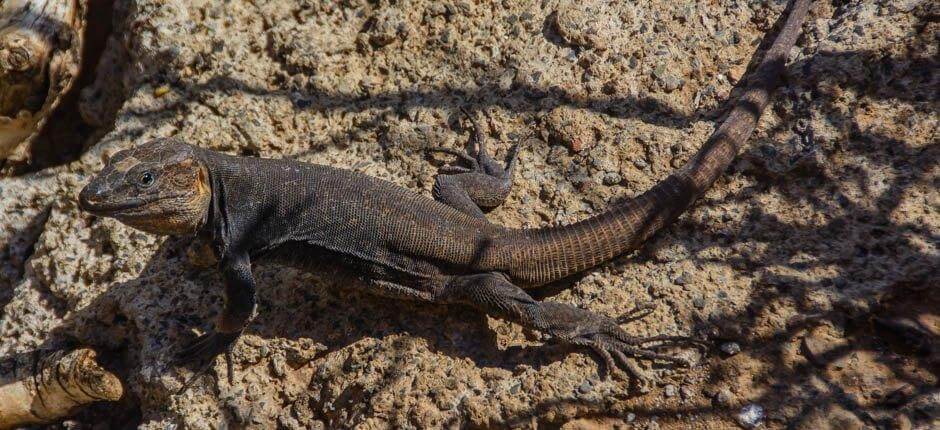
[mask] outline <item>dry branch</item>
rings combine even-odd
[[[116,401],[123,395],[123,387],[118,377],[100,367],[95,359],[96,355],[93,350],[82,348],[67,353],[60,351],[49,353],[21,354],[0,362],[0,429],[7,429],[32,424],[48,423],[68,416],[81,407],[100,400]]]

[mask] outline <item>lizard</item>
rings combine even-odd
[[[159,138],[113,154],[99,173],[79,192],[78,207],[92,215],[110,217],[133,228],[159,235],[205,235],[213,245],[223,281],[224,305],[214,328],[178,351],[176,363],[208,358],[209,363],[182,385],[181,393],[215,361],[211,359],[224,354],[230,383],[233,377],[232,351],[242,333],[255,316],[257,296],[251,265],[262,258],[308,270],[324,264],[342,267],[364,280],[360,287],[374,294],[441,304],[463,304],[547,335],[551,338],[595,351],[611,373],[627,372],[642,376],[634,359],[688,366],[686,359],[660,352],[665,348],[694,340],[683,336],[636,337],[628,334],[616,319],[564,303],[535,300],[526,290],[560,281],[634,250],[658,230],[672,222],[715,182],[746,143],[779,82],[789,53],[799,34],[811,0],[791,0],[784,24],[729,113],[701,148],[681,167],[643,193],[578,222],[525,229],[505,227],[488,221],[483,210],[500,205],[508,196],[518,157],[518,144],[511,147],[503,165],[487,153],[482,132],[477,121],[466,152],[436,148],[456,155],[466,163],[443,166],[435,180],[431,197],[387,181],[350,170],[292,160],[229,155],[189,144],[177,137]],[[637,316],[639,311],[625,314],[625,321]]]

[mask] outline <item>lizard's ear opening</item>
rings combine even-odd
[[[201,163],[197,162],[196,164],[197,172],[195,184],[194,188],[197,190],[197,195],[200,196],[200,203],[204,206],[204,210],[207,214],[211,199],[211,188],[209,180],[208,168]]]

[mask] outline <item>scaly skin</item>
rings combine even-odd
[[[656,352],[661,347],[692,341],[668,335],[641,339],[628,335],[613,319],[565,304],[535,301],[523,288],[544,285],[601,264],[631,250],[687,209],[724,171],[748,139],[780,78],[788,52],[799,34],[810,0],[793,0],[786,23],[729,116],[686,165],[642,195],[578,223],[538,229],[511,229],[487,222],[482,209],[499,205],[509,192],[516,151],[512,150],[505,169],[487,155],[478,123],[472,154],[454,153],[471,167],[447,166],[436,179],[433,199],[379,179],[337,168],[293,161],[230,156],[189,145],[174,138],[156,140],[117,154],[80,194],[80,208],[97,215],[113,217],[137,229],[159,234],[189,235],[200,232],[212,237],[225,283],[225,306],[215,332],[204,335],[180,354],[181,361],[226,352],[230,381],[232,376],[231,350],[254,314],[256,297],[250,263],[264,257],[306,269],[325,264],[342,266],[368,281],[369,290],[377,294],[441,303],[461,303],[546,333],[562,341],[591,348],[601,356],[611,371],[627,370],[649,383],[633,358],[687,364],[681,359]]]

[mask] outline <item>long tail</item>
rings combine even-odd
[[[770,95],[779,83],[788,55],[799,34],[811,0],[791,0],[789,15],[777,38],[748,82],[744,95],[738,99],[731,113],[704,145],[684,166],[643,194],[595,216],[573,224],[538,229],[516,230],[501,238],[493,249],[503,263],[499,269],[506,271],[513,279],[529,285],[540,285],[563,278],[590,268],[636,248],[659,229],[673,221],[710,187],[736,156],[755,128],[763,111],[769,103]]]

